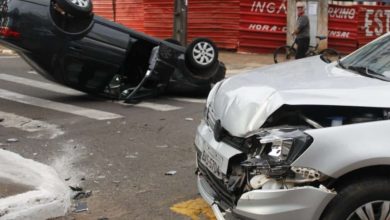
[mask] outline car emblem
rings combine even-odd
[[[222,140],[224,131],[223,127],[221,125],[221,121],[219,120],[217,120],[214,127],[213,131],[214,133],[214,137],[216,141],[220,142]]]

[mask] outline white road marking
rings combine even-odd
[[[47,139],[53,139],[60,135],[64,135],[64,131],[60,129],[58,125],[48,123],[38,120],[36,120],[29,118],[13,114],[14,113],[9,113],[0,111],[0,116],[3,120],[0,124],[1,125],[5,127],[14,128],[29,132],[37,133],[37,135],[31,137],[39,139],[43,138]]]
[[[72,95],[77,96],[84,95],[86,94],[54,83],[50,83],[29,79],[11,75],[3,73],[0,73],[0,80],[16,83],[44,90],[68,95]],[[158,111],[172,111],[182,109],[182,107],[175,106],[166,104],[160,104],[148,102],[142,102],[138,104],[127,104],[122,101],[115,102],[127,106],[133,106],[150,109]],[[168,97],[170,99],[182,102],[196,103],[200,103],[202,104],[206,103],[206,99],[187,98],[177,97]]]
[[[17,93],[1,89],[0,90],[0,98],[21,103],[40,107],[67,113],[85,117],[98,120],[106,120],[113,119],[122,118],[123,116],[116,114],[111,113],[92,109],[79,107],[77,106],[56,102],[38,98]]]
[[[26,73],[37,75],[39,74],[35,71],[35,70],[31,70]]]
[[[136,104],[129,104],[125,103],[122,101],[117,101],[116,103],[127,106],[133,106],[137,107],[148,108],[153,110],[165,112],[168,111],[172,111],[182,109],[182,107],[175,106],[164,104],[159,104],[147,102],[143,102]]]
[[[28,86],[45,90],[58,93],[69,95],[74,95],[76,96],[85,95],[85,93],[80,92],[76,90],[71,89],[52,83],[48,83],[30,79],[15,76],[7,74],[1,73],[0,74],[0,80],[2,80],[20,84]]]
[[[21,58],[19,56],[0,56],[0,59],[8,59]]]
[[[0,80],[2,80],[20,84],[37,88],[57,93],[60,93],[68,95],[85,95],[85,93],[80,92],[76,90],[70,89],[56,84],[43,82],[39,81],[15,76],[3,73],[0,73]],[[139,107],[146,108],[158,111],[171,111],[175,110],[182,109],[182,107],[180,107],[164,104],[159,104],[147,102],[142,102],[138,104],[127,104],[122,102],[124,101],[118,101],[114,103],[118,103],[127,106],[134,106]]]
[[[203,104],[206,103],[206,99],[201,99],[191,98],[171,97],[169,98],[176,101],[186,102],[195,103],[199,103]]]

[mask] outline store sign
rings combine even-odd
[[[343,38],[347,39],[350,38],[351,34],[351,32],[345,31],[339,31],[333,30],[329,30],[328,35],[330,37],[339,38]]]
[[[354,20],[356,17],[357,13],[355,8],[335,7],[329,7],[328,12],[328,14],[330,18],[343,19]]]
[[[249,24],[249,30],[261,31],[272,32],[287,32],[287,27],[282,27],[274,25],[260,24]]]
[[[366,37],[380,36],[385,33],[390,31],[390,26],[389,28],[390,20],[390,9],[367,9],[365,12],[365,16],[364,23],[365,33]]]
[[[284,13],[282,14],[287,14],[286,0],[284,0],[280,3],[277,1],[253,1],[251,9],[251,12],[262,13],[275,14],[279,14]]]

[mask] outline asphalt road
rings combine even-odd
[[[70,214],[66,219],[98,219],[104,217],[111,219],[190,219],[169,210],[175,204],[199,197],[196,187],[194,137],[196,128],[201,120],[205,98],[179,99],[175,97],[163,97],[146,101],[135,106],[127,105],[62,89],[50,83],[53,87],[45,86],[48,82],[35,72],[18,57],[0,56],[0,119],[6,114],[12,115],[0,124],[0,147],[17,153],[23,156],[55,167],[60,175],[69,185],[81,187],[85,190],[91,190],[93,194],[89,198],[74,202],[86,202],[89,211]],[[44,130],[28,132],[25,125],[35,119],[46,124],[35,126]],[[178,172],[171,177],[164,174],[170,170]],[[9,138],[18,138],[16,143],[6,143]],[[46,127],[48,123],[54,127]]]

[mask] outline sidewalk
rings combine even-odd
[[[4,47],[0,45],[0,55],[15,55],[15,53],[11,50]]]
[[[256,68],[272,64],[274,63],[272,54],[255,54],[241,53],[225,51],[220,51],[219,54],[219,59],[226,65],[227,71],[226,76],[230,76],[243,72]]]

